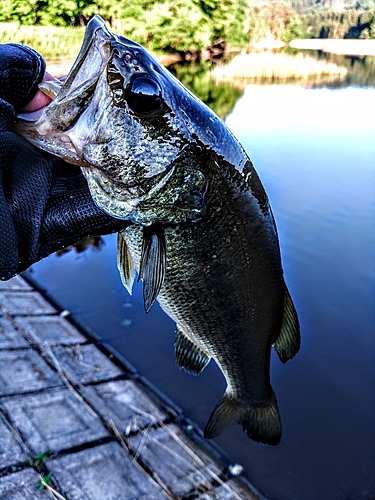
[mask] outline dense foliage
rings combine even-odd
[[[178,0],[97,0],[3,0],[0,4],[0,23],[18,22],[22,25],[50,25],[62,27],[84,26],[94,14],[99,14],[106,19],[114,30],[141,43],[150,49],[184,53],[198,52],[221,40],[230,45],[243,46],[268,38],[287,42],[297,38],[375,38],[375,0]]]
[[[65,26],[84,25],[95,14],[99,14],[110,23],[113,28],[153,49],[187,52],[191,50],[202,50],[221,38],[233,45],[243,45],[247,43],[247,33],[245,28],[249,9],[246,0],[134,0],[130,2],[123,0],[2,0],[0,7],[0,22],[18,21],[22,24],[31,25],[46,25]]]
[[[371,25],[375,20],[375,10],[352,9],[340,12],[328,9],[311,14],[307,18],[310,34],[314,38],[372,38],[371,33],[369,31]],[[365,36],[365,30],[367,30],[367,36]]]

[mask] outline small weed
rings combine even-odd
[[[33,467],[40,475],[41,479],[35,486],[40,490],[46,488],[50,490],[51,488],[50,482],[53,474],[51,471],[46,473],[45,462],[52,452],[48,449],[45,453],[35,453],[35,457],[28,457],[30,456],[25,457],[24,462],[27,466]]]
[[[41,470],[46,460],[51,453],[51,450],[48,449],[46,452],[42,453],[35,453],[35,457],[34,458],[26,456],[24,460],[25,464],[35,468],[38,472],[41,472]]]
[[[50,482],[53,474],[54,473],[50,472],[49,473],[43,476],[42,477],[41,481],[38,482],[37,485],[36,485],[39,490],[41,490],[45,488],[50,485]]]

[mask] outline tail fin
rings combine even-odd
[[[268,401],[250,406],[243,406],[225,393],[223,397],[212,413],[204,431],[205,438],[210,439],[219,435],[232,425],[241,424],[248,436],[255,441],[271,445],[276,445],[280,442],[282,431],[281,423],[275,395],[273,392]]]

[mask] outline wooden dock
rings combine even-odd
[[[230,462],[220,451],[203,439],[201,431],[192,423],[186,420],[180,410],[155,390],[127,362],[108,350],[71,321],[67,312],[59,309],[49,301],[29,282],[19,276],[0,285],[0,499],[38,500],[55,498],[61,500],[155,500],[161,499],[202,500],[260,500],[264,499],[240,474],[241,466]]]

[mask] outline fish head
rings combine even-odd
[[[222,138],[210,130],[226,130],[220,119],[190,92],[140,45],[111,32],[99,16],[94,16],[87,26],[81,50],[65,81],[44,82],[40,88],[54,98],[48,106],[36,113],[23,113],[19,115],[14,130],[36,146],[81,167],[87,179],[91,194],[98,205],[112,216],[145,225],[155,223],[176,222],[200,219],[204,214],[209,181],[207,162],[207,152],[215,141],[219,144]]]

